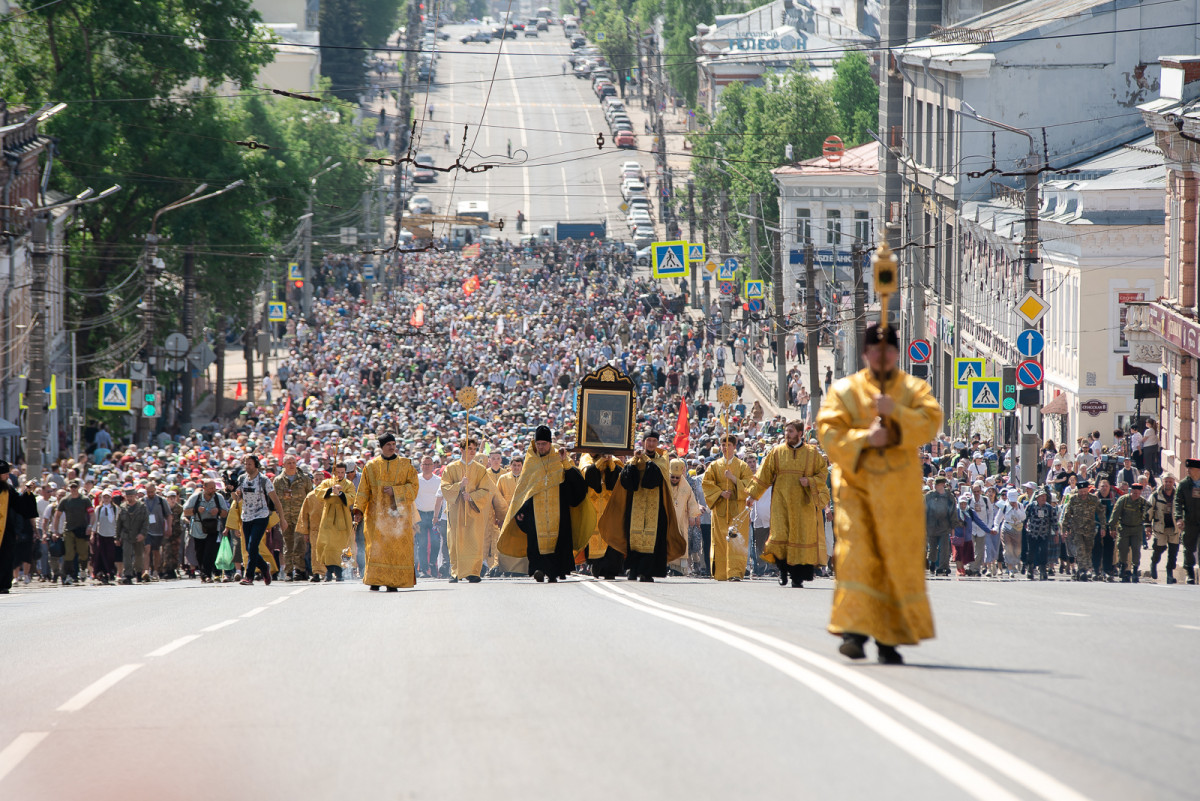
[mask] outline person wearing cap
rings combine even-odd
[[[945,477],[939,476],[934,481],[934,490],[924,496],[924,505],[927,543],[926,548],[926,566],[932,575],[950,575],[949,565],[951,545],[950,536],[957,524],[955,500],[949,491],[949,480]]]
[[[693,489],[687,478],[687,466],[683,459],[672,459],[669,464],[670,476],[669,474],[670,493],[677,520],[682,528],[685,524],[689,527],[698,524],[701,516],[701,508]],[[688,553],[669,564],[669,568],[684,576],[690,574],[690,564]]]
[[[1075,580],[1088,582],[1092,548],[1097,530],[1106,524],[1103,514],[1103,505],[1091,492],[1090,481],[1077,481],[1076,491],[1068,495],[1060,513],[1060,524],[1065,536],[1070,538],[1075,548],[1074,556],[1076,565]]]
[[[491,513],[491,497],[494,487],[485,467],[476,460],[480,440],[468,436],[464,444],[462,455],[444,469],[441,478],[441,491],[447,507],[448,518],[447,541],[451,573],[450,582],[456,583],[464,579],[470,583],[478,583],[482,578],[485,538],[487,534],[488,517]]]
[[[326,581],[343,581],[342,557],[354,546],[354,529],[352,514],[356,496],[354,485],[346,477],[346,464],[334,464],[334,476],[325,480],[310,493],[319,499],[321,510],[320,520],[315,531],[309,533],[312,550],[311,560],[314,567],[319,564],[323,566]]]
[[[314,488],[314,483],[312,478],[298,469],[298,459],[294,453],[287,453],[282,460],[283,471],[274,478],[273,484],[276,495],[280,498],[284,517],[290,521],[295,521],[298,517],[305,498]],[[307,580],[305,568],[305,553],[308,548],[304,538],[293,526],[283,535],[283,548],[281,557],[283,578],[287,581]]]
[[[88,574],[89,548],[89,539],[88,532],[92,523],[92,501],[81,496],[80,484],[76,479],[69,483],[69,495],[58,502],[53,525],[62,528],[65,548],[63,585],[69,585],[76,581],[85,582]]]
[[[839,652],[852,659],[864,659],[867,638],[876,639],[879,660],[887,665],[903,663],[896,647],[935,637],[920,554],[927,548],[920,484],[923,475],[917,449],[935,437],[943,419],[942,410],[926,382],[906,374],[897,367],[899,355],[896,329],[875,324],[864,335],[864,369],[836,382],[826,395],[816,419],[820,443],[831,460],[836,534],[835,559],[837,583],[828,631],[844,638]]]
[[[113,503],[112,491],[105,489],[100,492],[101,503],[94,508],[93,541],[94,552],[93,556],[95,576],[101,583],[107,585],[117,580],[115,563],[118,509]]]
[[[120,581],[122,585],[131,585],[135,577],[144,582],[148,580],[144,564],[144,547],[149,527],[149,513],[144,503],[138,499],[137,488],[132,484],[126,484],[123,489],[125,499],[118,514],[116,538],[120,540],[122,548],[124,573]]]
[[[599,530],[607,546],[621,553],[630,579],[648,583],[667,575],[667,565],[687,553],[687,543],[675,515],[669,492],[669,465],[664,452],[659,449],[659,433],[651,429],[643,435],[640,447],[622,469],[616,486],[599,524]]]
[[[596,456],[584,453],[581,462],[584,477],[589,489],[589,500],[595,509],[597,520],[602,517],[616,488],[623,465],[621,457],[609,453]],[[597,530],[588,541],[586,557],[593,577],[614,580],[617,574],[621,572],[624,559],[620,552],[607,546],[601,534]]]
[[[721,456],[712,462],[705,471],[702,484],[706,504],[712,513],[712,525],[716,535],[711,538],[710,552],[707,556],[713,578],[719,581],[740,581],[745,574],[748,557],[750,523],[748,510],[749,490],[754,477],[747,465],[736,454],[739,443],[737,435],[725,434],[720,439]],[[681,526],[686,524],[690,517],[681,520]],[[774,483],[772,475],[768,483]]]
[[[1054,508],[1048,504],[1048,492],[1043,489],[1036,489],[1033,493],[1035,498],[1024,506],[1025,518],[1023,536],[1025,547],[1024,563],[1030,580],[1034,580],[1037,569],[1039,579],[1045,581],[1048,577],[1047,563],[1050,543],[1058,531],[1058,517]]]
[[[374,592],[384,585],[390,593],[416,584],[416,571],[414,537],[415,512],[412,506],[419,488],[416,470],[409,459],[396,455],[396,435],[388,432],[379,437],[379,455],[369,461],[362,473],[352,507],[353,521],[364,523],[365,563],[362,580]]]
[[[219,546],[219,540],[223,526],[221,521],[229,516],[230,506],[225,496],[217,491],[217,477],[210,476],[203,479],[201,489],[195,491],[184,504],[181,523],[187,527],[189,540],[192,544],[202,583],[211,583],[215,569],[215,560]]]
[[[1005,495],[1005,502],[998,505],[990,528],[999,535],[1006,576],[1014,577],[1019,566],[1022,552],[1022,537],[1025,518],[1025,509],[1021,506],[1019,491],[1010,488]]]
[[[1108,521],[1109,530],[1116,529],[1118,534],[1117,548],[1120,571],[1120,579],[1122,583],[1139,583],[1140,559],[1144,536],[1149,521],[1151,506],[1149,502],[1142,494],[1144,489],[1142,483],[1133,483],[1130,487],[1130,492],[1117,498]]]
[[[830,502],[827,461],[815,445],[804,441],[802,420],[793,419],[784,426],[784,442],[772,448],[766,455],[748,484],[745,498],[739,503],[749,509],[771,489],[769,534],[761,559],[778,567],[780,586],[787,586],[790,577],[792,587],[799,588],[815,578],[815,568],[828,562],[825,523],[826,510]],[[727,525],[718,521],[714,509],[713,546],[715,552]],[[706,489],[706,502],[710,496]]]
[[[498,547],[500,552],[512,558],[528,558],[528,572],[538,582],[556,583],[574,570],[574,553],[583,549],[595,528],[595,508],[587,502],[588,488],[582,474],[572,461],[567,448],[555,448],[552,442],[552,430],[541,424],[536,429],[502,527]]]
[[[1184,567],[1187,575],[1186,584],[1195,585],[1196,579],[1197,547],[1200,542],[1200,459],[1187,459],[1185,463],[1187,474],[1177,487],[1175,494],[1174,506],[1176,527],[1183,530],[1182,542],[1184,554]]]
[[[165,530],[161,546],[161,562],[159,570],[159,577],[167,581],[178,577],[177,571],[179,566],[183,542],[183,536],[181,524],[182,507],[179,501],[179,491],[173,487],[169,487],[165,494],[169,513],[169,520]]]
[[[1166,584],[1176,584],[1175,572],[1180,542],[1180,528],[1174,514],[1174,507],[1177,490],[1175,476],[1169,473],[1164,475],[1160,484],[1150,495],[1148,499],[1151,508],[1150,521],[1154,537],[1150,566],[1151,579],[1158,580],[1158,563],[1164,551],[1167,551]]]

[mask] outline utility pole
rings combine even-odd
[[[184,336],[188,339],[189,344],[193,342],[195,282],[194,248],[190,246],[185,250],[183,265],[182,327]],[[185,356],[185,364],[182,377],[182,399],[180,428],[186,431],[191,426],[193,409],[193,392],[192,369]]]
[[[695,242],[695,231],[694,180],[689,178],[687,182],[688,198],[688,244]],[[699,308],[698,281],[697,273],[705,268],[701,265],[696,268],[690,270],[691,276],[691,305],[693,309]]]
[[[776,354],[776,405],[780,408],[788,408],[788,403],[786,335],[784,325],[784,294],[780,231],[770,233],[773,239],[772,246],[773,303],[774,307],[773,321],[775,332]]]
[[[749,224],[748,239],[750,255],[750,280],[758,280],[760,276],[758,247],[756,209],[758,205],[759,193],[751,193],[749,199]]]
[[[398,102],[398,111],[393,132],[394,154],[396,161],[394,177],[395,203],[393,211],[395,225],[399,226],[405,204],[403,175],[407,164],[399,160],[406,155],[410,145],[410,124],[412,101],[412,80],[416,68],[418,36],[421,24],[419,2],[409,2],[408,7],[409,11],[403,46],[405,50],[401,87]]]
[[[214,353],[216,364],[216,377],[214,419],[219,420],[224,412],[225,369],[226,332],[224,315],[219,315],[216,325],[214,335],[215,342]]]
[[[306,210],[303,223],[302,246],[303,261],[302,266],[302,277],[301,311],[303,319],[308,319],[311,311],[313,274],[312,259],[312,226],[315,185],[310,181]]]
[[[815,288],[816,284],[815,271],[815,248],[810,236],[805,242],[806,296],[807,359],[809,364],[810,402],[809,417],[810,425],[814,425],[820,404],[820,380],[818,359],[819,343],[818,316],[818,303]]]
[[[1040,205],[1039,192],[1040,159],[1032,137],[1030,137],[1030,156],[1025,175],[1023,257],[1024,267],[1024,289],[1042,294],[1042,270],[1039,259],[1039,221],[1038,217]],[[1040,403],[1041,391],[1028,389],[1028,393],[1038,402],[1031,404],[1023,404],[1020,444],[1020,474],[1023,482],[1038,481],[1037,470],[1041,440],[1042,424]],[[1031,329],[1042,333],[1041,320]],[[1033,358],[1041,365],[1042,354]],[[1030,330],[1029,326],[1024,326],[1023,330]],[[959,335],[956,329],[956,340]]]
[[[707,257],[712,258],[712,250],[710,245],[708,221],[709,195],[707,188],[701,188],[701,207],[704,212],[701,216],[700,221],[702,233],[702,239],[704,243]],[[710,280],[703,281],[703,311],[706,322],[709,318],[711,305],[711,291],[712,281],[710,276]]]
[[[32,220],[32,274],[30,299],[29,368],[24,395],[27,407],[25,452],[27,478],[36,480],[41,478],[43,470],[43,451],[46,439],[46,394],[43,390],[49,384],[46,353],[46,279],[50,262],[48,239],[48,215],[40,212]]]
[[[861,363],[864,348],[865,330],[865,309],[866,291],[863,276],[863,261],[865,253],[861,243],[856,243],[852,249],[852,263],[854,286],[853,311],[854,321],[853,361],[849,372],[853,372]]]
[[[723,189],[720,194],[720,210],[718,223],[719,227],[719,243],[722,260],[729,258],[728,223],[729,206],[727,192]],[[722,337],[728,339],[729,335],[731,308],[731,300],[729,295],[722,295],[721,299],[722,325]]]
[[[155,232],[146,235],[146,245],[143,251],[143,274],[144,282],[142,308],[143,315],[142,326],[142,359],[146,364],[148,377],[154,377],[153,350],[152,346],[156,312],[156,286],[159,270],[157,255],[159,237]],[[135,402],[133,405],[138,414],[135,440],[140,444],[146,444],[149,440],[152,424],[149,419],[140,414],[141,404]]]

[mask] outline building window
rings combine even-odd
[[[1169,298],[1179,299],[1181,295],[1180,290],[1180,244],[1182,232],[1181,217],[1182,208],[1178,196],[1178,192],[1173,192],[1169,204],[1168,261],[1168,279],[1165,295]]]
[[[957,173],[957,166],[955,162],[954,135],[954,123],[955,113],[951,110],[947,108],[945,116],[945,140],[946,162],[945,172],[952,173]]]
[[[826,244],[837,247],[841,244],[841,214],[840,210],[832,209],[826,211]]]
[[[870,223],[868,211],[854,211],[854,236],[857,243],[864,245],[869,241],[870,235]]]
[[[916,108],[913,128],[914,128],[913,158],[915,162],[921,163],[924,150],[922,137],[923,131],[924,108],[925,104],[918,100],[915,104]]]
[[[1126,334],[1126,329],[1129,306],[1129,302],[1144,301],[1145,292],[1123,292],[1118,294],[1119,325],[1118,328],[1118,350],[1128,352],[1129,346]]]
[[[802,246],[806,245],[811,239],[811,213],[808,208],[796,209],[796,233],[797,243]]]

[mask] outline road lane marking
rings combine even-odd
[[[293,596],[301,593],[310,588],[307,587],[301,587],[290,592],[289,595]]]
[[[0,753],[0,782],[18,766],[21,761],[32,752],[37,745],[48,736],[49,732],[25,732],[20,734],[6,747]]]
[[[144,665],[140,663],[132,663],[116,668],[81,691],[55,710],[62,712],[73,712],[81,710],[107,690]]]
[[[1062,616],[1084,617],[1088,617],[1089,615],[1081,613],[1069,612],[1060,611],[1055,613]]]
[[[1200,631],[1200,626],[1191,625],[1185,624],[1176,624],[1177,627],[1188,630]]]
[[[992,602],[980,601],[977,600],[972,602],[979,605],[992,606],[998,605]]]
[[[179,638],[147,654],[146,657],[159,657],[164,656],[201,637],[201,634],[191,634]]]
[[[838,662],[782,640],[733,623],[670,606],[618,588],[590,581],[586,584],[589,588],[602,587],[607,591],[627,596],[649,607],[658,607],[684,617],[701,621],[771,647],[841,679],[956,746],[956,750],[969,753],[1008,778],[1019,783],[1036,795],[1049,801],[1087,801],[1087,797],[1064,784],[1049,774],[940,714],[892,689],[884,684]]]
[[[969,795],[982,801],[1016,801],[1017,797],[969,764],[907,726],[902,724],[844,688],[773,651],[704,622],[689,619],[666,605],[654,604],[673,611],[662,611],[622,596],[631,594],[609,587],[586,582],[588,588],[636,610],[669,621],[707,636],[755,658],[800,683],[859,721],[878,735],[926,766]]]
[[[282,596],[273,600],[268,603],[268,606],[273,605],[277,605],[285,601],[290,599],[290,595]]]
[[[253,609],[244,614],[239,617],[244,618],[249,618],[254,616],[262,612],[267,610],[267,606],[262,606]]]
[[[203,632],[208,633],[217,631],[221,629],[239,622],[238,619],[229,619],[216,624],[211,625],[200,630]]]

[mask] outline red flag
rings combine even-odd
[[[688,420],[688,412],[686,403],[686,399],[681,399],[678,416],[675,429],[675,436],[673,442],[677,455],[682,456],[687,454],[689,446],[689,436],[690,432]]]
[[[241,398],[243,393],[243,387],[241,382],[239,381],[236,386],[235,393],[235,400]]]
[[[419,303],[410,318],[410,325],[418,328],[423,326],[424,320],[424,303]]]
[[[480,286],[480,281],[478,275],[473,275],[463,283],[462,288],[465,294],[469,297],[473,292],[478,290]]]
[[[282,460],[285,452],[284,445],[284,437],[290,416],[291,398],[288,394],[272,450],[272,455],[278,460]]]

